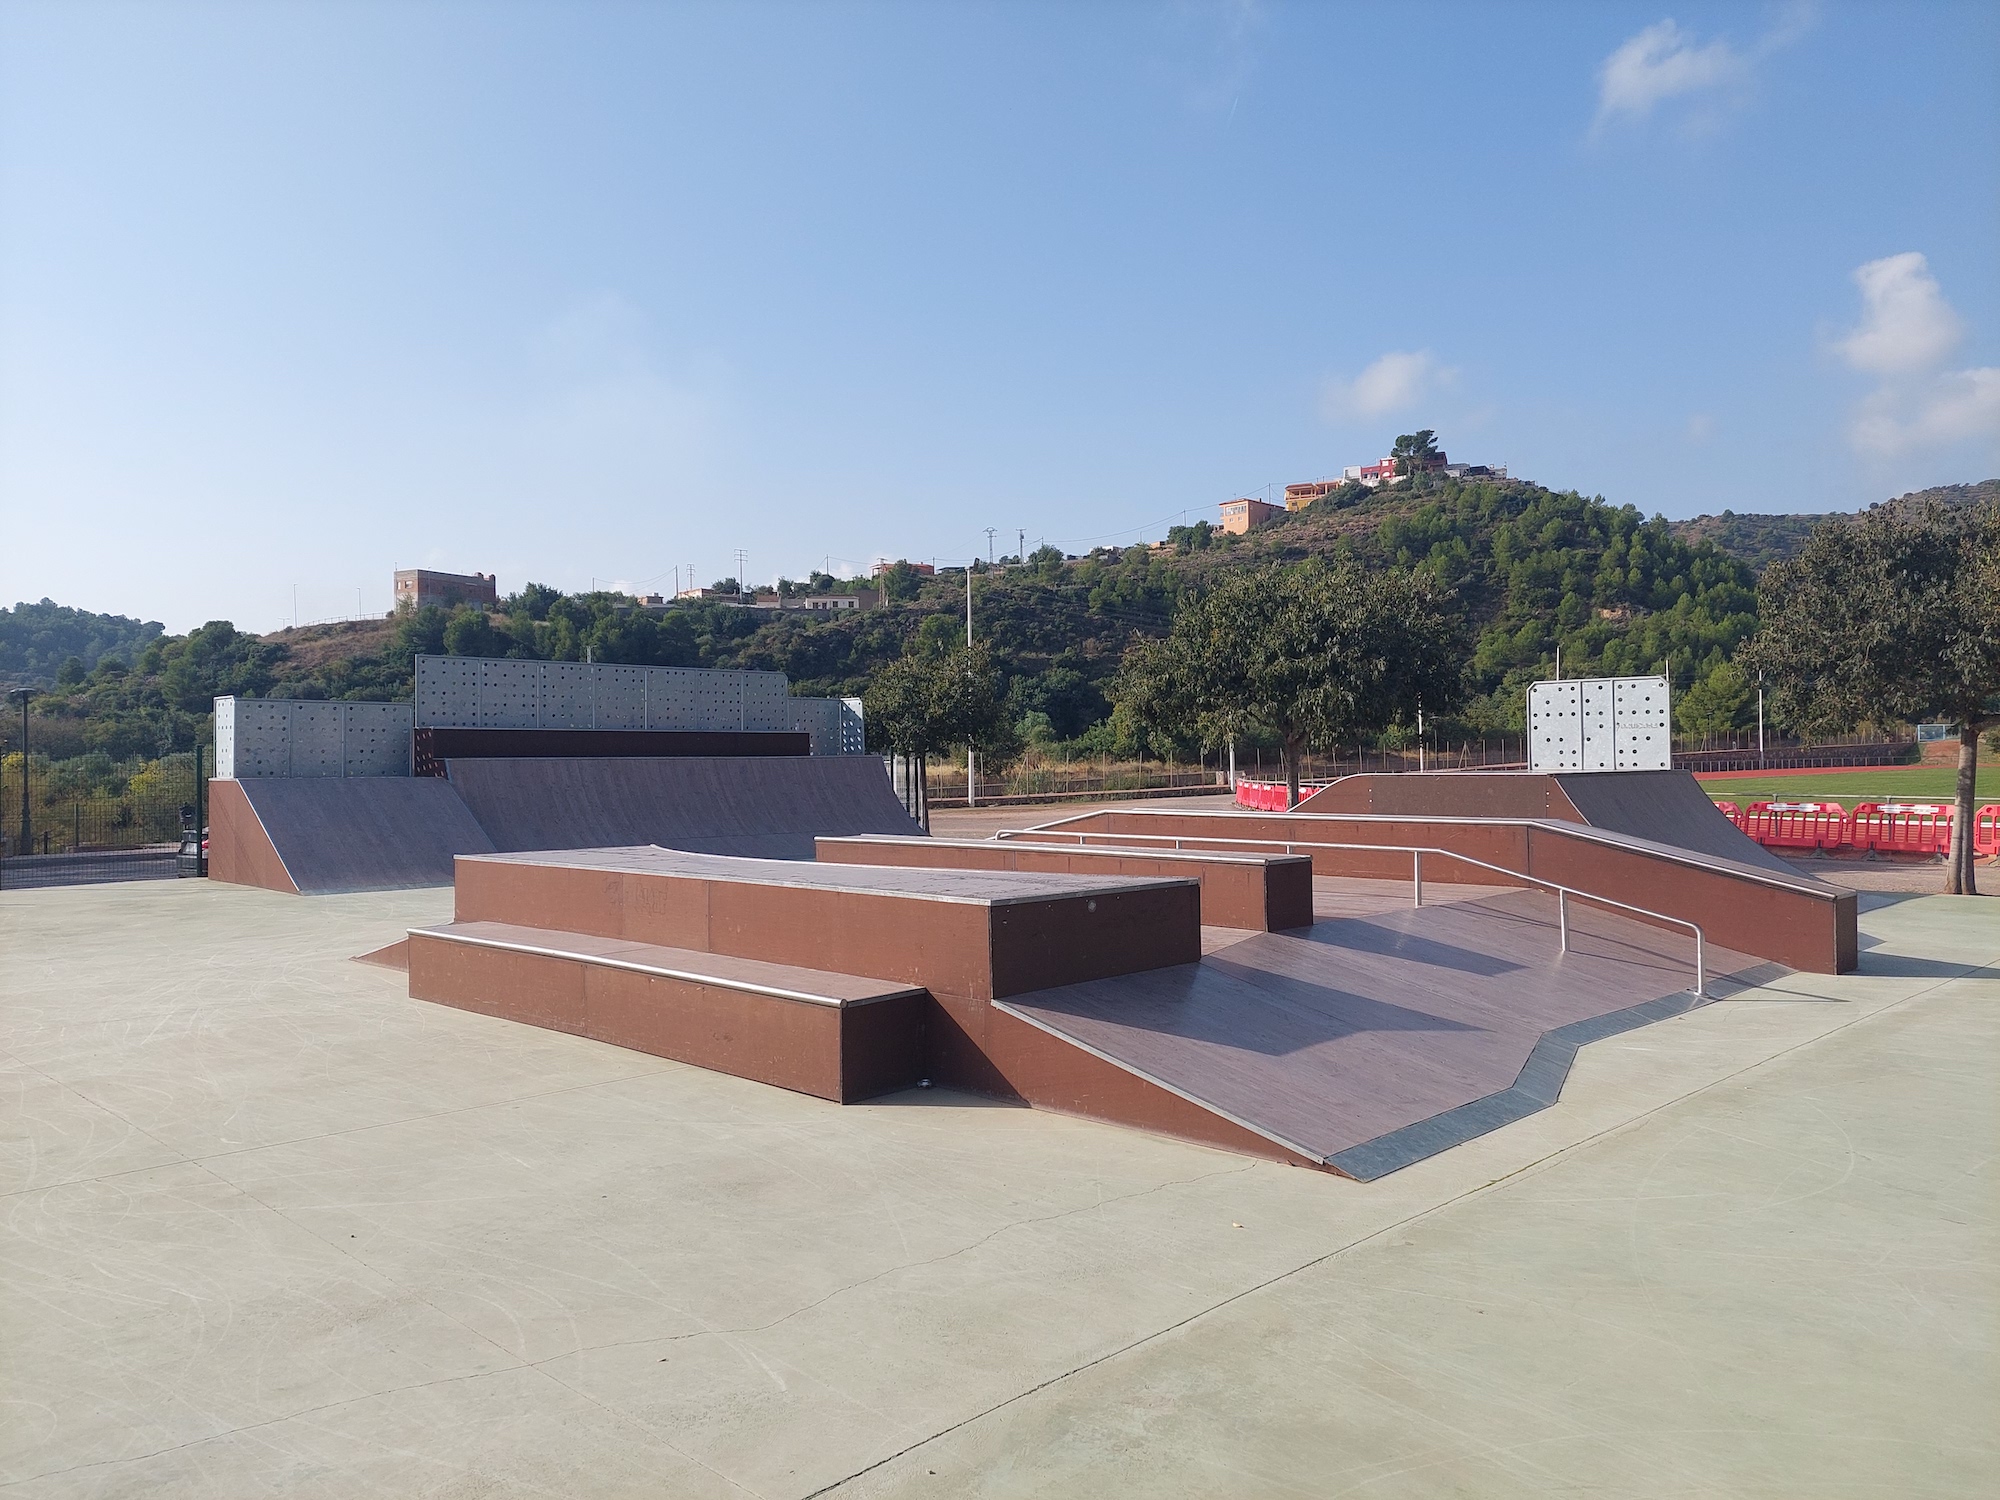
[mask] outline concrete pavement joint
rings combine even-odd
[[[887,1456],[804,1495],[800,1500],[817,1500],[936,1441],[1078,1375],[1111,1362],[1203,1320],[1225,1308],[1284,1283],[1387,1235],[1438,1215],[1449,1208],[1485,1196],[1501,1186],[1532,1176],[1588,1146],[1631,1130],[1650,1119],[1858,1026],[1901,1010],[1937,990],[1993,968],[1982,963],[1963,975],[1940,979],[1930,985],[1727,1074],[1685,1094],[1563,1146],[1487,1182],[1468,1189],[1220,1299],[1177,1320],[1028,1387],[999,1402],[948,1425]]]

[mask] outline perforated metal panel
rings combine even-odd
[[[598,727],[594,721],[596,690],[593,666],[573,663],[548,663],[543,669],[541,713],[538,728],[584,729]]]
[[[654,674],[651,669],[627,666],[604,666],[595,668],[594,727],[602,729],[620,729],[641,730],[647,728],[647,704],[650,682]]]
[[[542,714],[542,692],[545,664],[538,662],[487,660],[480,662],[478,711],[478,727],[541,728]]]
[[[419,655],[416,659],[416,722],[423,725],[478,727],[479,679],[480,663],[474,660]]]
[[[796,701],[787,695],[787,680],[781,673],[739,673],[743,680],[743,729],[757,731],[784,731],[792,728],[790,704]]]
[[[1615,769],[1614,683],[1610,680],[1587,680],[1580,683],[1581,769],[1594,771]]]
[[[416,723],[431,727],[575,728],[784,732],[797,728],[798,704],[836,702],[791,697],[784,673],[486,660],[420,656],[416,658]],[[814,754],[863,753],[859,700],[843,700],[845,708],[813,709]]]
[[[788,698],[790,717],[786,728],[795,732],[804,732],[809,735],[810,753],[815,756],[840,754],[842,705],[835,699]]]
[[[1613,679],[1616,696],[1616,742],[1614,766],[1622,770],[1671,769],[1671,740],[1668,681],[1663,677]]]
[[[214,776],[225,779],[235,779],[235,698],[231,696],[217,698],[214,703],[214,731],[215,737]]]
[[[232,722],[232,751],[226,761],[218,752],[218,775],[239,779],[288,776],[291,770],[290,714],[288,702],[264,700],[227,698],[217,700],[218,723],[223,715],[223,704],[229,705],[228,715]]]
[[[1597,771],[1670,769],[1671,737],[1668,725],[1668,689],[1664,676],[1539,682],[1530,685],[1528,694],[1529,768],[1539,771]]]
[[[412,705],[224,698],[215,701],[218,730],[217,776],[227,778],[406,776],[411,774],[413,718]]]
[[[1561,682],[1538,682],[1530,684],[1528,698],[1529,759],[1531,769],[1539,771],[1571,771],[1582,769],[1581,683],[1573,680]]]
[[[288,705],[291,712],[291,775],[295,778],[338,777],[342,774],[344,717],[338,704],[319,702],[294,702]]]
[[[386,777],[411,775],[413,714],[409,704],[344,703],[339,706],[345,720],[343,751],[343,774],[349,777]]]

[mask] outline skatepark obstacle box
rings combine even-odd
[[[878,758],[759,739],[732,754],[673,754],[673,742],[616,743],[613,734],[797,735],[793,729],[744,728],[746,700],[716,693],[739,727],[665,730],[495,724],[508,738],[443,757],[442,775],[270,774],[219,778],[212,793],[212,877],[303,893],[453,883],[454,919],[392,944],[413,997],[597,1039],[846,1104],[928,1082],[1369,1179],[1553,1102],[1577,1045],[1674,1014],[1786,967],[1834,972],[1854,966],[1854,899],[1763,856],[1677,771],[1349,778],[1291,814],[1112,808],[979,840],[929,839],[906,815]],[[514,717],[551,717],[548,682],[502,706]],[[390,759],[364,725],[346,727],[357,756]]]

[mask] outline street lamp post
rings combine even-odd
[[[18,698],[21,709],[21,788],[18,851],[23,854],[32,852],[32,834],[28,777],[29,769],[29,705],[32,689],[18,689],[10,696]]]

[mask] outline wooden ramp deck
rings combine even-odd
[[[998,1008],[1188,1099],[1290,1151],[1356,1177],[1370,1179],[1553,1103],[1577,1045],[1703,1004],[1692,992],[1692,942],[1688,936],[1573,903],[1570,952],[1559,954],[1553,895],[1515,890],[1418,908],[1389,904],[1384,891],[1341,892],[1339,882],[1321,882],[1322,903],[1362,913],[1322,920],[1310,930],[1255,934],[1207,951],[1201,963],[1073,985],[996,1002]],[[1710,947],[1710,982],[1774,969],[1755,958]]]

